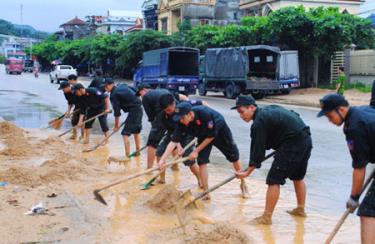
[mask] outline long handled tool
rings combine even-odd
[[[47,129],[52,128],[57,130],[61,128],[62,123],[65,118],[66,117],[67,117],[65,113],[63,114],[57,118],[53,119],[48,122],[48,127],[44,128]],[[71,113],[68,115],[72,115],[79,111],[79,109],[77,109],[75,110]]]
[[[333,239],[338,232],[341,227],[350,213],[351,213],[351,209],[347,209],[342,216],[331,233],[325,242],[325,244],[330,244]],[[375,175],[375,169],[371,174],[366,180],[362,189],[360,193],[361,196],[365,190],[372,180],[374,179]]]
[[[165,171],[161,171],[151,179],[147,182],[145,183],[141,189],[144,190],[149,189],[156,179],[164,172],[166,171],[164,170]],[[183,148],[183,153],[192,146],[196,143],[197,139],[196,138],[193,140]],[[178,155],[174,157],[173,160],[177,160],[180,156],[181,155]]]
[[[118,130],[112,132],[100,142],[96,145],[93,147],[89,149],[84,150],[81,152],[90,152],[95,150],[107,142],[108,139],[112,136],[118,131],[119,131],[120,128],[125,125],[125,122],[123,122],[120,126]]]
[[[203,192],[194,197],[190,190],[187,191],[182,194],[179,199],[176,205],[176,213],[179,221],[185,232],[185,225],[183,222],[184,217],[183,216],[187,217],[188,215],[185,210],[189,208],[195,210],[199,209],[198,208],[197,201],[205,196],[209,193],[214,191],[215,190],[228,183],[236,178],[236,174],[217,184]],[[269,154],[262,160],[264,161],[272,157],[275,153],[276,152],[273,152]],[[204,217],[196,213],[195,216],[201,219]]]
[[[95,189],[93,192],[95,199],[104,204],[107,205],[106,201],[104,199],[100,194],[100,192],[104,190],[114,186],[120,184],[138,177],[152,172],[155,171],[160,170],[159,167],[154,167],[156,168],[151,168],[146,170],[129,176],[124,179],[119,180],[112,183],[108,185],[101,187],[103,188]],[[167,167],[168,167],[176,163],[182,162],[187,160],[188,158],[189,157],[185,157],[168,163],[164,166]]]
[[[148,147],[146,144],[145,146],[144,146],[138,150],[137,150],[130,154],[128,156],[129,159],[132,157],[139,155],[139,153]]]
[[[111,110],[107,112],[103,112],[91,118],[86,120],[87,121],[83,121],[83,125],[86,124],[86,123],[96,119],[97,118],[101,116],[112,112],[112,110]],[[75,126],[64,132],[57,136],[60,137],[61,137],[66,134],[73,130],[73,129],[78,128],[78,125]]]

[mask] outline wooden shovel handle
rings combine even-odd
[[[103,144],[112,136],[117,132],[118,132],[121,127],[125,125],[125,122],[123,122],[119,127],[119,129],[115,131],[113,131],[106,137],[96,145],[92,148],[87,151],[91,151],[95,150]]]
[[[124,179],[119,180],[114,182],[99,189],[96,191],[101,191],[105,189],[107,189],[111,187],[122,183],[138,177],[154,171],[160,170],[159,167],[154,167],[156,168],[151,168],[146,170],[129,176]],[[176,163],[185,161],[189,158],[187,157],[183,157],[185,158],[178,159],[166,164],[165,166],[168,167]]]
[[[325,244],[327,244],[331,243],[331,242],[341,227],[350,213],[350,211],[348,208],[343,214],[340,219],[337,223],[335,227],[325,242]],[[361,190],[360,195],[364,194],[363,193],[366,189],[375,176],[375,170],[373,170],[373,171],[369,177],[366,180]]]
[[[198,200],[202,198],[209,193],[215,190],[228,183],[236,178],[236,174],[217,184],[203,192],[200,193],[190,202],[193,203]],[[276,153],[274,152],[273,152],[269,154],[262,160],[264,161],[268,159],[274,155]]]
[[[108,114],[112,112],[112,110],[111,110],[107,112],[103,112],[91,118],[86,120],[87,121],[83,121],[83,125],[103,115]],[[79,127],[77,126],[79,125],[77,125],[73,127],[59,135],[57,136],[60,137],[68,133],[74,129]]]

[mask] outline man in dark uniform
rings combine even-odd
[[[68,83],[72,86],[76,84],[77,82],[77,76],[73,74],[72,74],[68,76]]]
[[[125,156],[127,157],[130,153],[130,142],[129,137],[134,134],[134,138],[136,150],[140,150],[140,133],[142,129],[142,119],[143,113],[141,100],[136,96],[136,92],[126,84],[123,84],[116,86],[113,80],[109,78],[105,78],[105,90],[110,93],[110,99],[114,112],[115,120],[115,124],[113,130],[116,131],[119,129],[119,122],[121,114],[121,110],[126,113],[128,113],[125,123],[124,127],[121,133],[122,134],[125,148]]]
[[[73,86],[76,96],[80,97],[80,117],[78,125],[82,126],[85,115],[86,115],[86,120],[91,118],[101,113],[110,111],[109,104],[110,103],[108,95],[102,92],[95,88],[87,88],[85,89],[83,85],[78,83]],[[100,123],[101,128],[106,138],[108,135],[108,130],[109,130],[107,122],[107,113],[98,118]],[[95,119],[89,122],[85,123],[85,139],[83,142],[84,144],[88,144],[90,139],[90,130],[95,120]]]
[[[102,72],[100,70],[96,70],[95,73],[95,77],[91,82],[88,87],[90,88],[92,87],[96,88],[100,90],[102,89],[104,84],[104,80],[102,76]]]
[[[148,137],[147,146],[147,168],[152,168],[154,163],[155,158],[156,148],[166,132],[161,123],[161,115],[162,109],[159,102],[160,98],[163,94],[171,94],[169,90],[163,89],[159,89],[151,90],[150,86],[146,84],[140,84],[137,88],[136,96],[142,96],[142,103],[147,116],[148,120],[151,124],[151,129]],[[187,100],[186,96],[179,94],[174,94],[177,100]]]
[[[293,181],[297,200],[297,207],[287,213],[297,216],[306,217],[305,211],[306,187],[304,181],[308,163],[311,154],[312,144],[309,127],[303,121],[297,113],[276,105],[265,106],[264,108],[258,108],[253,96],[238,96],[236,104],[232,109],[236,109],[242,119],[246,122],[254,121],[251,127],[251,142],[249,166],[247,170],[243,172],[236,172],[238,178],[248,177],[254,170],[261,167],[261,163],[265,156],[265,151],[271,149],[275,150],[274,160],[266,180],[268,186],[265,209],[263,215],[252,220],[254,224],[263,224],[268,225],[272,224],[272,216],[278,200],[280,192],[280,185],[286,184],[285,179],[289,178]]]
[[[178,145],[182,141],[185,134],[198,138],[198,145],[194,151],[189,154],[190,160],[197,160],[199,167],[200,179],[203,190],[208,190],[208,174],[207,165],[210,161],[209,159],[212,148],[214,146],[220,150],[225,156],[228,161],[232,163],[235,170],[240,172],[241,168],[238,149],[233,139],[231,131],[221,114],[209,107],[205,106],[193,106],[187,102],[181,102],[176,106],[175,113],[173,117],[174,121],[179,122],[177,127],[174,132],[172,138],[159,162],[159,165],[162,169],[166,159]],[[208,194],[205,199],[211,199]]]
[[[162,95],[159,102],[161,109],[163,109],[161,117],[161,123],[163,127],[167,132],[167,133],[161,141],[158,146],[156,150],[157,161],[159,162],[160,159],[164,153],[167,147],[170,142],[175,129],[177,128],[178,122],[173,120],[173,118],[175,111],[176,105],[178,102],[172,94],[168,93]],[[196,160],[188,160],[183,162],[185,166],[189,166],[192,173],[196,176],[199,186],[201,186],[199,178],[199,168],[195,161]],[[178,145],[177,150],[181,152],[188,143],[194,139],[191,135],[183,135],[181,141]],[[188,102],[193,106],[202,105],[204,103],[200,100],[192,100]],[[190,147],[181,155],[184,157],[188,156],[194,149],[194,147]],[[160,175],[159,183],[165,183],[165,172]]]
[[[73,91],[71,86],[68,81],[64,81],[60,83],[59,90],[63,90],[64,96],[68,103],[68,107],[66,112],[65,113],[66,118],[69,114],[71,116],[71,125],[74,127],[78,124],[79,120],[80,111],[79,97],[76,96]],[[73,133],[70,139],[75,140],[77,137],[77,129],[73,128]],[[81,138],[85,137],[84,136],[84,130],[85,129],[81,128]],[[73,114],[70,114],[71,113],[73,108],[74,108],[74,110]]]
[[[346,137],[347,144],[352,158],[353,176],[351,193],[346,206],[352,212],[359,206],[357,214],[361,220],[361,237],[362,243],[366,244],[375,243],[375,181],[373,180],[366,195],[361,204],[359,204],[360,193],[364,182],[366,171],[366,167],[368,163],[375,164],[375,110],[368,106],[350,107],[348,102],[344,97],[337,94],[328,94],[320,100],[321,106],[321,110],[317,116],[320,117],[325,115],[330,122],[338,126],[344,125],[343,131]]]

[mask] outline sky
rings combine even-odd
[[[0,19],[4,19],[16,24],[21,24],[21,3],[23,6],[23,24],[27,24],[33,26],[35,29],[43,31],[52,32],[59,30],[59,25],[63,24],[76,16],[82,19],[88,15],[105,15],[108,9],[118,10],[139,11],[141,14],[141,6],[144,0],[0,0]]]
[[[50,32],[54,32],[58,30],[60,25],[77,16],[83,20],[86,15],[105,15],[108,9],[118,10],[141,11],[141,6],[144,0],[0,0],[0,19],[4,19],[13,23],[20,24],[21,22],[20,6],[23,5],[23,24],[27,24],[32,26],[38,30]],[[368,0],[361,6],[361,12],[375,9],[375,0]],[[368,13],[360,16],[366,17],[371,13]]]

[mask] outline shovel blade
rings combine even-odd
[[[140,189],[142,190],[146,190],[150,188],[153,184],[157,178],[158,177],[153,177],[151,180],[144,184],[142,188]]]
[[[95,199],[96,200],[107,206],[107,204],[103,197],[101,196],[99,192],[101,191],[98,190],[94,190],[93,192]]]

